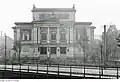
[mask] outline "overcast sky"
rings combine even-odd
[[[12,38],[13,38],[13,31],[11,27],[15,26],[14,23],[15,22],[24,22],[28,21],[28,22],[32,21],[32,12],[31,12],[33,4],[34,4],[39,8],[68,8],[73,6],[74,3],[77,11],[76,14],[76,21],[83,22],[92,22],[94,27],[96,27],[95,32],[95,34],[101,34],[102,30],[103,32],[103,27],[101,27],[105,24],[109,25],[111,24],[115,24],[118,30],[120,26],[120,1],[118,0],[1,0],[0,3],[0,30],[4,30],[2,31],[7,33],[6,34]]]

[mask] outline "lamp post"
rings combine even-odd
[[[100,47],[101,49],[101,59],[100,57],[101,61],[100,63],[101,63],[100,67],[101,65],[101,72],[103,76],[103,67],[102,66],[103,62],[102,57],[103,59],[102,47],[103,47],[101,43]]]
[[[7,40],[6,33],[4,34],[5,38],[5,71],[6,69],[6,46],[7,48],[6,44]]]
[[[103,58],[102,53],[102,45],[100,45],[101,53],[101,59],[100,57],[101,61],[101,65],[103,63],[102,56]]]
[[[20,63],[20,45],[21,47],[20,43],[20,39],[18,45],[19,43],[19,65]]]
[[[104,62],[103,60],[105,66],[106,64],[106,58],[107,60],[106,55],[107,57],[106,50],[106,43],[107,45],[106,36],[106,25],[104,25],[104,51],[105,49],[104,54]]]
[[[85,30],[85,26],[84,28],[84,79],[85,77],[85,61],[86,49],[86,41]]]
[[[49,44],[48,42],[48,52],[49,52],[48,56],[49,66],[51,66],[51,54]]]
[[[34,57],[35,53],[35,49],[34,47],[33,54],[33,65],[34,63]]]

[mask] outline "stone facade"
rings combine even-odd
[[[81,36],[84,34],[89,37],[89,42],[91,42],[94,38],[94,29],[96,28],[90,25],[93,23],[89,22],[75,22],[75,15],[76,11],[74,7],[72,8],[37,8],[34,6],[32,10],[33,16],[33,21],[31,22],[16,22],[15,25],[17,26],[13,27],[12,27],[14,31],[14,41],[19,40],[21,40],[22,47],[21,56],[23,56],[27,55],[30,57],[37,57],[44,56],[49,57],[49,56],[54,58],[55,57],[64,57],[64,58],[68,57],[72,57],[76,56],[73,54],[77,54],[77,56],[83,56],[82,47],[78,46],[82,49],[78,50],[77,47],[73,45],[78,43],[75,42],[78,40],[80,40]],[[86,29],[84,32],[84,28]]]

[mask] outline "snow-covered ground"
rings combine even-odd
[[[85,73],[89,73],[91,75],[84,75],[87,77],[99,77],[99,68],[98,67],[94,68],[96,67],[93,68],[87,67],[86,66]],[[117,70],[114,68],[110,69],[103,70],[103,74],[106,75],[117,75]],[[72,72],[79,73],[84,73],[84,68],[83,67],[79,67],[75,68],[75,67],[71,69]],[[70,70],[69,66],[64,66],[66,67],[62,66],[59,66],[59,70],[61,72],[70,72]],[[48,70],[51,71],[56,71],[54,72],[48,72],[48,73],[52,74],[50,73],[55,74],[57,74],[58,68],[57,66],[53,66],[55,67],[48,67]],[[30,73],[31,72],[37,72],[36,69],[37,71],[37,66],[35,65],[29,65]],[[28,65],[21,65],[21,71],[23,71],[27,72],[28,66]],[[46,71],[47,69],[46,65],[39,65],[38,68],[39,70],[43,70]],[[20,66],[18,65],[14,65],[13,68],[14,71],[19,71]],[[12,65],[6,65],[6,68],[8,70],[12,70],[11,67],[12,69]],[[83,74],[72,74],[72,76],[83,76]],[[4,70],[5,66],[5,65],[0,65],[0,69],[3,70]],[[70,73],[60,73],[60,75],[70,75]],[[38,71],[38,73],[46,73],[46,72]],[[91,74],[98,74],[98,76],[95,76]],[[119,71],[119,76],[120,74],[120,69]],[[115,77],[110,77],[113,78],[117,78]],[[106,76],[101,76],[104,77]]]

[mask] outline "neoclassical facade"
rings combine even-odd
[[[77,40],[78,41],[83,37],[85,33],[88,37],[89,41],[90,44],[94,38],[94,31],[95,27],[91,26],[92,22],[75,22],[75,15],[76,11],[74,5],[73,8],[36,8],[34,4],[33,6],[32,12],[33,16],[33,20],[30,22],[15,22],[16,27],[12,27],[14,31],[14,41],[19,40],[21,41],[22,47],[21,56],[29,55],[27,56],[30,57],[49,57],[49,56],[54,58],[57,57],[72,57],[83,56],[83,53],[82,48],[79,44],[75,46],[75,45],[73,44],[77,44]],[[77,46],[79,46],[79,50]],[[85,28],[85,32],[84,30]]]

